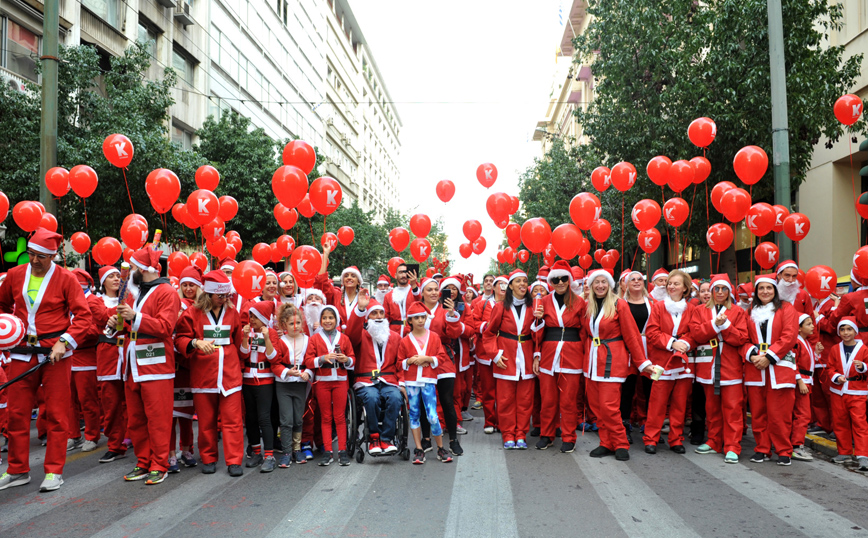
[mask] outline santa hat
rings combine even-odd
[[[558,260],[553,265],[549,271],[545,279],[550,284],[552,284],[552,279],[563,277],[567,277],[571,285],[574,278],[569,263],[564,260]]]
[[[667,277],[668,279],[669,273],[663,268],[659,269],[653,273],[651,280],[652,282],[661,277]]]
[[[279,273],[278,274],[278,287],[283,288],[287,285],[284,281],[284,277],[288,275],[291,275],[291,273],[287,271],[283,271]]]
[[[862,287],[863,285],[860,279],[856,276],[854,271],[852,270],[851,269],[850,275],[851,283],[852,283],[854,287]]]
[[[100,268],[98,273],[100,285],[102,286],[108,276],[114,273],[119,273],[119,271],[116,267],[112,266],[105,266]]]
[[[160,270],[159,260],[163,252],[154,250],[152,246],[148,246],[135,252],[130,259],[131,263],[144,272],[158,274]]]
[[[514,269],[509,275],[508,279],[508,283],[511,284],[513,280],[517,279],[522,277],[527,278],[527,274],[523,271],[519,269]]]
[[[552,291],[551,290],[548,283],[544,281],[536,280],[538,281],[535,281],[529,285],[529,290],[533,290],[536,286],[542,286],[546,291],[550,293]]]
[[[94,282],[92,276],[88,272],[80,268],[76,268],[71,271],[77,278],[80,284],[89,286],[93,286]]]
[[[436,282],[432,277],[424,277],[420,283],[419,288],[421,290],[425,288],[428,284],[433,282],[433,283],[437,284],[437,280]]]
[[[753,283],[747,282],[737,286],[736,290],[739,297],[745,297],[750,298],[753,293]]]
[[[372,312],[378,310],[386,312],[384,308],[379,302],[372,298],[369,302],[366,312],[365,316],[366,320]]]
[[[249,310],[249,313],[254,316],[267,326],[271,326],[271,321],[275,311],[275,303],[272,301],[266,301],[262,300],[252,305]]]
[[[227,275],[221,270],[213,270],[204,275],[204,283],[203,292],[210,294],[226,294],[231,293],[232,289],[231,283]]]
[[[443,276],[440,272],[436,272],[431,275],[431,277],[432,279],[443,278]]]
[[[805,320],[806,319],[810,318],[810,315],[808,314],[803,313],[799,315],[798,322],[799,326],[803,325],[802,324]]]
[[[344,277],[348,274],[355,276],[358,281],[360,287],[362,284],[362,276],[359,270],[356,266],[351,266],[344,269],[341,274],[341,283]]]
[[[341,317],[337,308],[333,305],[325,305],[320,313],[320,320],[322,320],[323,314],[327,311],[332,311],[335,317],[338,324],[342,323],[341,322]]]
[[[547,279],[551,269],[546,265],[542,265],[538,270],[537,275],[537,279],[539,280],[543,279]]]
[[[858,334],[859,328],[856,322],[856,317],[848,316],[841,319],[837,325],[837,332],[840,336],[840,329],[844,326],[849,326],[853,328]]]
[[[733,291],[733,286],[729,277],[728,274],[717,274],[712,276],[711,282],[711,286],[712,290],[718,286],[722,286],[727,288],[731,294]]]
[[[237,266],[237,262],[233,259],[227,258],[220,261],[219,266],[220,271],[233,271]]]
[[[798,265],[792,260],[784,260],[778,264],[776,271],[776,275],[778,275],[784,270],[788,268],[795,268],[798,272]]]
[[[472,293],[474,297],[478,297],[479,293],[473,286],[468,286],[466,290],[472,292]]]
[[[439,284],[439,288],[441,291],[445,289],[445,287],[449,285],[453,285],[460,291],[462,286],[460,280],[454,276],[449,276],[441,280]]]
[[[320,298],[323,303],[325,303],[326,299],[324,294],[321,290],[314,288],[310,288],[306,290],[306,298],[308,298],[312,296],[316,296]]]
[[[758,288],[759,284],[764,283],[770,284],[777,288],[777,282],[775,274],[767,274],[765,275],[757,275],[754,282],[754,289]]]
[[[700,282],[699,279],[692,279],[691,284],[692,282],[692,287],[696,289],[697,290],[699,290],[700,286]]]
[[[584,280],[585,275],[585,271],[580,267],[578,266],[575,266],[571,267],[571,273],[574,281],[575,280]]]
[[[27,248],[42,254],[56,254],[59,247],[63,239],[61,235],[41,227],[34,231],[27,244]]]
[[[623,270],[619,278],[619,284],[621,284],[625,283],[631,272],[631,270],[627,269],[628,270]]]
[[[377,281],[377,285],[384,283],[391,286],[391,279],[386,275],[380,275]]]
[[[596,269],[587,276],[586,280],[589,284],[593,283],[595,279],[601,276],[605,277],[609,284],[610,288],[614,289],[615,285],[614,277],[609,270],[601,269]]]
[[[421,316],[426,316],[430,315],[430,311],[421,301],[417,301],[412,304],[409,308],[406,315],[407,319],[414,317]]]
[[[179,285],[185,283],[192,283],[199,287],[203,287],[203,273],[196,265],[191,265],[182,270],[180,276]]]

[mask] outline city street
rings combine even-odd
[[[820,460],[809,463],[796,462],[790,467],[747,463],[752,443],[747,441],[741,465],[725,465],[719,456],[675,455],[663,447],[657,456],[643,454],[638,434],[628,463],[590,458],[587,453],[598,444],[596,434],[581,435],[575,454],[563,454],[553,449],[504,452],[499,446],[499,435],[483,435],[481,420],[468,423],[469,434],[461,438],[467,454],[450,464],[439,463],[430,452],[425,466],[414,466],[398,458],[366,459],[363,464],[322,468],[312,463],[264,474],[246,468],[243,478],[229,478],[221,462],[216,475],[202,475],[198,469],[185,469],[156,486],[123,482],[122,475],[134,464],[131,457],[101,466],[97,461],[104,450],[70,454],[65,471],[65,485],[56,493],[38,494],[43,449],[34,438],[32,483],[0,492],[0,534],[5,537],[162,536],[403,536],[415,535],[460,537],[569,536],[579,533],[594,536],[865,536],[868,519],[863,500],[868,496],[868,477]]]

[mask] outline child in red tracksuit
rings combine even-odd
[[[810,340],[814,332],[814,322],[808,314],[800,314],[799,319],[799,334],[797,343],[794,350],[798,372],[796,377],[797,383],[794,408],[791,439],[793,446],[793,459],[801,461],[813,461],[812,455],[804,446],[805,437],[812,416],[811,405],[811,394],[813,382],[813,374],[815,361],[814,350]]]
[[[832,397],[831,402],[834,427],[839,455],[834,457],[832,461],[839,464],[850,461],[855,449],[855,455],[861,470],[868,470],[868,422],[866,422],[866,395],[868,395],[868,379],[866,363],[868,359],[868,349],[858,337],[859,330],[854,317],[844,317],[837,325],[838,334],[843,341],[832,349],[827,366],[830,370],[831,389]]]

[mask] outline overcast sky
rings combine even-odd
[[[444,216],[453,272],[474,273],[478,282],[504,236],[487,215],[484,204],[489,193],[499,191],[518,195],[517,177],[540,153],[540,145],[531,138],[537,121],[544,118],[556,66],[555,54],[563,32],[557,12],[562,3],[566,12],[571,2],[555,0],[444,0],[435,3],[400,0],[349,0],[403,122],[400,159],[402,203],[404,211],[426,213],[433,220]],[[466,242],[462,230],[464,221],[472,218],[481,221],[488,247],[484,253],[463,260],[458,253],[459,244]],[[483,162],[492,162],[498,169],[498,180],[488,192],[476,181],[475,170]],[[436,197],[435,184],[442,179],[450,179],[456,186],[456,196],[446,205]]]

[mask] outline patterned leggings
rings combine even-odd
[[[409,420],[411,429],[417,429],[421,427],[420,417],[421,415],[420,403],[424,405],[427,418],[431,425],[431,433],[434,437],[442,435],[442,430],[437,413],[436,384],[432,383],[428,383],[421,386],[414,386],[406,385],[406,390],[409,402]]]

